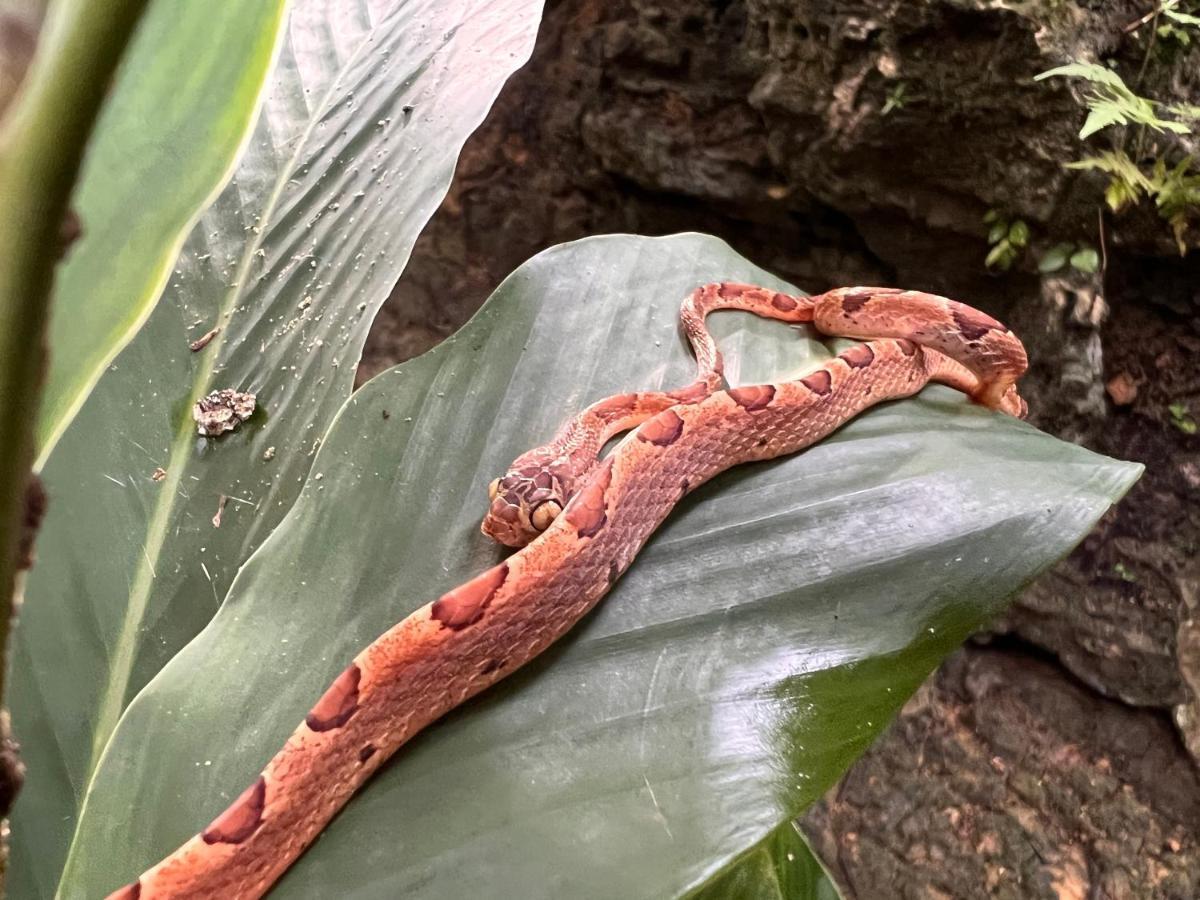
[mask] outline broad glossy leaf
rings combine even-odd
[[[913,400],[878,407],[803,455],[729,471],[683,501],[604,603],[552,651],[414,740],[340,815],[276,890],[280,898],[669,897],[701,886],[802,811],[866,746],[933,667],[1026,581],[1068,550],[1138,475],[1139,466],[1109,460],[967,403],[951,390],[935,386]],[[349,657],[393,622],[502,557],[477,529],[487,484],[521,450],[548,437],[561,419],[591,400],[623,390],[688,384],[694,367],[675,323],[679,299],[693,286],[719,277],[779,285],[716,239],[693,235],[664,239],[600,237],[546,251],[513,274],[466,327],[433,351],[371,380],[343,409],[323,443],[300,498],[279,528],[242,569],[217,617],[131,704],[110,744],[88,798],[68,878],[69,896],[90,895],[122,884],[205,824],[250,781]],[[829,352],[791,329],[740,314],[713,317],[732,381],[745,383],[796,372]]]
[[[688,900],[842,900],[841,895],[809,847],[798,827],[789,821],[729,866],[728,870],[716,874],[701,888],[689,896]]]
[[[159,0],[148,5],[88,147],[85,165],[72,204],[85,229],[57,275],[51,318],[50,355],[37,438],[41,463],[118,350],[131,338],[157,301],[192,220],[225,180],[248,133],[276,46],[286,0],[261,0],[249,3],[181,3]]]
[[[11,698],[15,729],[33,766],[15,814],[13,892],[21,897],[51,897],[97,760],[127,701],[209,621],[241,564],[272,530],[295,500],[326,426],[351,391],[353,373],[370,320],[395,283],[418,233],[445,193],[460,146],[483,117],[505,77],[528,56],[540,8],[537,0],[406,0],[402,2],[295,0],[260,115],[234,178],[188,237],[164,296],[140,332],[111,366],[52,455],[43,473],[51,501],[15,644]],[[259,411],[236,432],[217,439],[198,438],[189,411],[195,398],[225,386],[258,393]],[[193,354],[188,345],[216,325],[222,330],[204,349]]]

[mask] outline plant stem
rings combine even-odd
[[[6,653],[11,614],[8,604],[18,587],[17,549],[22,535],[25,495],[33,458],[33,442],[46,353],[45,340],[54,271],[61,250],[60,233],[88,139],[115,71],[147,0],[55,0],[48,12],[39,47],[17,97],[0,127],[0,273],[0,599],[0,653]],[[3,693],[6,666],[0,657],[0,697]]]
[[[1150,58],[1156,43],[1157,35],[1157,26],[1164,3],[1158,2],[1148,18],[1151,23],[1150,35],[1147,41],[1147,45],[1135,83],[1135,90],[1140,91],[1143,84]],[[1139,127],[1137,135],[1134,158],[1135,164],[1139,164],[1142,157],[1147,128],[1144,124]]]

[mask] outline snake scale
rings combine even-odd
[[[911,396],[933,380],[958,388],[985,406],[1022,417],[1026,409],[1014,386],[1028,364],[1022,344],[1004,325],[972,307],[922,292],[885,288],[846,287],[811,297],[793,296],[750,285],[717,282],[697,289],[682,302],[681,321],[698,361],[697,381],[679,391],[620,394],[593,404],[566,423],[549,443],[519,457],[490,487],[491,502],[482,530],[519,552],[409,615],[370,644],[339,674],[256,780],[205,829],[133,882],[109,894],[109,900],[212,898],[246,900],[263,896],[363,783],[403,744],[446,713],[531,660],[580,621],[605,595],[682,496],[733,465],[794,453],[822,439],[862,411],[883,401]],[[706,315],[716,309],[740,309],[789,323],[809,322],[826,335],[865,339],[796,380],[723,389],[722,359],[704,324]],[[612,436],[636,429],[602,460],[599,451]]]

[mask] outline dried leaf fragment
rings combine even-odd
[[[1130,405],[1136,399],[1138,391],[1138,385],[1130,374],[1123,371],[1108,381],[1106,385],[1106,390],[1114,404],[1120,406]]]
[[[219,497],[217,510],[212,519],[212,524],[214,528],[219,528],[221,524],[223,512],[228,502],[229,497],[221,493]]]
[[[234,430],[254,413],[256,406],[256,398],[254,394],[226,388],[212,392],[193,405],[193,417],[197,424],[199,434],[205,436],[215,436]]]
[[[151,479],[155,482],[160,482],[165,479],[166,475],[167,475],[166,470],[161,467],[156,467],[151,475]]]
[[[220,327],[218,326],[213,328],[195,341],[190,342],[189,349],[193,352],[197,352],[201,350],[210,343],[213,338],[219,333]]]

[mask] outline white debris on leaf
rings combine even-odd
[[[234,430],[254,413],[256,406],[256,398],[254,394],[226,388],[212,392],[193,405],[193,417],[197,424],[199,434],[205,436],[215,436]]]

